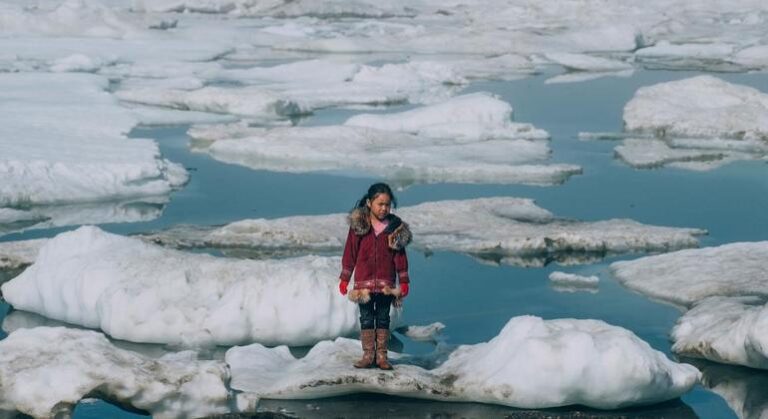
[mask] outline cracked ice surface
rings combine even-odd
[[[623,285],[645,295],[680,305],[688,306],[707,297],[716,296],[754,296],[768,297],[768,241],[735,243],[714,247],[682,250],[666,254],[645,257],[631,261],[622,261],[611,264],[611,272]]]
[[[448,354],[439,354],[432,360],[422,360],[391,353],[395,368],[392,372],[354,369],[351,365],[360,355],[359,341],[342,338],[318,343],[305,357],[296,360],[284,346],[270,349],[258,344],[232,348],[227,352],[226,359],[232,370],[232,388],[267,398],[291,399],[328,397],[361,392],[372,392],[434,400],[491,403],[526,408],[544,408],[577,404],[606,409],[632,405],[650,404],[676,398],[690,390],[699,381],[700,373],[692,366],[673,362],[625,329],[596,320],[544,320],[529,315],[511,319],[497,336],[485,343],[460,346]],[[552,380],[552,374],[560,378]]]
[[[698,302],[678,320],[672,331],[673,351],[681,355],[707,359],[717,362],[741,365],[755,368],[768,369],[768,309],[764,298],[746,297],[711,297]]]
[[[156,418],[194,417],[226,412],[228,392],[225,383],[228,377],[227,367],[219,361],[197,361],[193,352],[181,352],[154,359],[115,347],[101,333],[57,327],[40,327],[15,331],[0,342],[0,410],[17,411],[36,417],[49,417],[70,411],[78,401],[90,394],[98,393],[102,397],[148,411]]]
[[[128,139],[126,135],[136,123],[135,119],[105,91],[108,81],[102,77],[80,74],[28,74],[0,74],[0,109],[0,147],[4,151],[0,158],[0,206],[10,207],[34,204],[57,204],[99,201],[148,196],[165,195],[187,181],[187,174],[183,167],[162,158],[156,142],[146,139]]]
[[[697,236],[706,233],[702,230],[644,225],[631,220],[620,219],[592,222],[584,222],[559,219],[529,199],[502,197],[465,200],[453,200],[430,202],[398,209],[396,213],[409,224],[414,236],[413,246],[422,249],[465,252],[470,254],[502,256],[505,263],[522,263],[524,257],[560,257],[570,253],[596,253],[603,254],[646,251],[661,251],[698,246]],[[345,221],[345,214],[244,220],[215,228],[180,226],[170,230],[145,236],[148,240],[179,247],[245,248],[266,254],[275,253],[334,252],[342,249],[348,228]]]
[[[34,264],[12,280],[2,285],[3,296],[15,308],[40,314],[53,319],[92,328],[99,328],[115,338],[136,342],[179,344],[183,345],[238,344],[255,341],[269,344],[309,345],[321,340],[353,333],[358,328],[357,307],[339,294],[337,288],[340,258],[310,256],[293,259],[259,261],[237,260],[165,249],[136,239],[110,234],[94,227],[82,227],[77,230],[60,234],[43,245]]]
[[[698,76],[692,78],[640,88],[624,109],[625,129],[632,133],[652,135],[653,139],[629,139],[616,148],[617,155],[633,167],[643,168],[667,165],[697,170],[708,170],[735,160],[768,159],[768,95],[754,88],[729,83],[711,76]]]
[[[543,164],[550,154],[546,133],[529,125],[509,122],[512,110],[509,105],[488,94],[475,94],[453,98],[441,103],[399,113],[384,115],[359,115],[349,119],[346,125],[335,126],[278,128],[267,130],[247,129],[243,135],[231,130],[201,129],[189,132],[199,142],[211,142],[210,146],[199,149],[222,161],[239,164],[256,169],[292,172],[325,171],[333,170],[351,174],[362,172],[382,176],[392,181],[432,183],[445,182],[474,183],[518,183],[544,185],[562,183],[570,176],[581,172],[581,167],[564,164]],[[376,159],[368,158],[373,151],[378,155]],[[378,129],[382,126],[394,131]]]

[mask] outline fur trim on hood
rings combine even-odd
[[[389,247],[395,250],[399,250],[405,248],[412,240],[412,234],[407,223],[403,222],[400,218],[393,214],[389,214],[387,217],[388,224],[384,232],[388,234]],[[365,235],[371,230],[370,215],[370,210],[366,207],[360,207],[352,210],[348,216],[348,222],[353,231],[358,235]]]

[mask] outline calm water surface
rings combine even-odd
[[[553,161],[583,165],[584,173],[557,187],[440,184],[409,186],[397,193],[401,206],[436,200],[500,196],[529,197],[558,216],[587,220],[630,218],[644,223],[708,229],[709,235],[702,239],[702,246],[768,239],[768,167],[765,162],[742,162],[704,173],[671,169],[635,170],[613,159],[613,141],[578,141],[578,132],[621,132],[623,106],[640,86],[689,77],[699,73],[642,71],[629,78],[607,78],[572,84],[545,84],[546,75],[513,82],[480,82],[467,87],[466,92],[490,91],[514,105],[516,122],[529,122],[552,133]],[[496,264],[455,253],[439,252],[429,255],[410,252],[413,286],[403,314],[408,324],[445,323],[445,336],[450,343],[477,343],[493,338],[511,317],[528,314],[547,318],[596,318],[630,329],[655,348],[671,356],[668,334],[680,314],[676,308],[655,302],[622,288],[608,275],[608,265],[619,258],[570,267],[551,264],[538,268],[523,268]],[[165,156],[190,168],[191,182],[183,189],[174,193],[162,216],[151,222],[102,225],[109,231],[125,234],[155,230],[178,224],[222,224],[246,218],[270,218],[303,214],[324,214],[348,210],[374,179],[318,174],[287,174],[258,171],[214,161],[203,154],[189,153],[185,127],[137,128],[131,136],[157,138]],[[683,397],[686,415],[707,418],[736,417],[721,396],[700,387]],[[563,293],[549,287],[548,273],[557,270],[601,277],[598,293]],[[302,412],[305,401],[292,410],[303,415],[346,414],[348,405],[367,396],[318,401],[312,413]],[[81,418],[138,416],[100,402],[79,404],[74,417]],[[327,110],[299,122],[304,125],[323,125],[343,122],[353,111]],[[717,74],[724,79],[768,91],[768,74]],[[36,230],[1,237],[1,241],[53,236],[64,229]],[[412,415],[447,411],[445,405],[425,407],[423,402],[412,402]],[[403,351],[421,353],[432,350],[429,345],[403,339]],[[472,405],[482,415],[503,415],[514,411]],[[765,382],[764,373],[746,370],[760,382]],[[397,402],[401,413],[410,411],[406,400]],[[0,317],[4,317],[8,306],[2,306]]]

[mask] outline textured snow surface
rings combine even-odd
[[[668,165],[697,170],[708,170],[735,160],[768,159],[768,94],[750,87],[729,83],[712,76],[704,75],[640,88],[624,109],[625,128],[628,132],[653,136],[653,138],[628,139],[615,149],[618,156],[633,167],[644,168]]]
[[[73,324],[100,329],[115,338],[136,342],[167,343],[186,345],[237,344],[256,342],[267,344],[307,345],[322,340],[353,333],[358,329],[357,307],[339,294],[337,287],[341,258],[309,256],[295,259],[257,261],[246,261],[168,250],[136,239],[110,234],[94,227],[82,227],[77,230],[58,235],[43,246],[34,264],[18,276],[2,285],[3,296],[14,308],[28,311]]]
[[[529,199],[505,197],[452,200],[431,202],[397,209],[397,214],[408,224],[414,235],[414,246],[420,249],[463,252],[484,256],[502,258],[503,263],[518,264],[536,264],[535,258],[552,257],[562,262],[578,261],[580,256],[630,252],[663,251],[698,246],[697,236],[707,233],[703,230],[645,225],[631,220],[623,219],[589,222],[559,219]],[[315,216],[300,216],[271,219],[243,220],[220,227],[205,227],[183,226],[145,236],[147,240],[154,241],[176,247],[207,247],[252,249],[255,253],[275,253],[336,252],[342,248],[348,230],[344,213]]]
[[[768,309],[764,299],[752,297],[711,297],[697,303],[679,319],[672,332],[673,351],[682,355],[708,359],[717,362],[741,365],[756,368],[768,369]]]
[[[707,297],[716,296],[747,296],[752,295],[768,297],[768,241],[735,243],[700,249],[688,249],[661,255],[643,257],[636,260],[611,263],[611,270],[615,277],[625,286],[648,296],[681,305],[688,306]]]
[[[447,401],[469,401],[498,404],[526,408],[543,408],[576,404],[608,409],[631,405],[648,404],[676,398],[689,390],[699,381],[700,373],[692,366],[673,362],[625,329],[609,325],[601,321],[564,319],[547,321],[530,316],[512,318],[499,334],[487,343],[459,346],[448,354],[440,354],[431,360],[391,354],[395,367],[393,372],[354,369],[351,365],[361,354],[359,341],[342,338],[318,343],[304,358],[297,359],[283,346],[270,349],[258,344],[232,348],[227,352],[226,359],[232,370],[232,388],[254,394],[260,397],[285,399],[329,397],[360,392],[373,392],[402,396]]]
[[[0,75],[0,129],[0,179],[0,207],[40,204],[54,204],[99,201],[168,194],[175,187],[182,185],[187,179],[186,171],[181,166],[163,159],[155,142],[147,139],[129,139],[125,136],[136,124],[136,120],[105,91],[108,83],[106,78],[82,74],[60,74],[23,73]]]
[[[20,412],[36,417],[52,417],[57,413],[68,412],[74,404],[87,395],[97,393],[106,398],[148,411],[157,418],[197,417],[226,411],[228,392],[224,384],[228,377],[226,366],[218,361],[197,361],[193,352],[182,352],[155,359],[117,348],[100,333],[75,329],[41,327],[32,329],[19,329],[0,341],[0,409]]]

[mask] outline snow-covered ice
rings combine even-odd
[[[166,195],[174,188],[186,182],[187,174],[183,167],[162,158],[156,142],[146,139],[129,139],[125,136],[136,124],[136,120],[105,91],[109,82],[105,78],[84,74],[63,74],[22,73],[0,75],[0,129],[0,147],[4,151],[0,157],[0,207],[4,207],[101,201],[150,196]]]
[[[136,342],[194,345],[227,345],[257,342],[268,344],[308,345],[318,341],[354,333],[358,329],[357,307],[339,294],[337,287],[341,258],[310,256],[293,259],[257,261],[230,259],[166,249],[132,238],[107,233],[95,227],[82,227],[74,231],[63,233],[48,241],[40,250],[35,263],[18,276],[2,285],[3,296],[15,308],[41,314],[47,317],[91,328],[99,328],[114,338]]]
[[[578,292],[582,291],[587,292],[597,292],[599,281],[599,277],[595,276],[585,276],[563,272],[556,271],[549,274],[550,285],[557,291],[566,292]]]
[[[550,212],[536,205],[533,200],[521,198],[497,197],[466,200],[451,200],[431,202],[397,209],[396,213],[408,223],[414,235],[414,246],[418,249],[462,252],[478,255],[503,257],[502,262],[513,264],[525,263],[523,258],[552,258],[565,261],[573,254],[592,254],[601,255],[630,252],[665,251],[698,246],[697,236],[705,234],[703,230],[646,225],[625,219],[585,222],[557,218]],[[146,235],[144,239],[176,247],[204,247],[249,249],[262,254],[278,253],[337,252],[342,249],[348,228],[345,221],[345,213],[315,216],[299,216],[270,219],[243,220],[220,227],[179,226],[166,231]]]
[[[231,388],[266,398],[297,399],[328,397],[361,392],[372,392],[434,400],[490,403],[525,408],[542,408],[579,404],[605,409],[634,405],[650,404],[676,398],[690,390],[699,380],[700,374],[695,367],[671,361],[627,330],[596,320],[563,319],[546,321],[531,315],[511,319],[497,336],[485,343],[460,346],[447,355],[440,353],[427,368],[420,366],[431,363],[403,355],[391,354],[395,367],[393,372],[354,369],[351,365],[360,355],[360,341],[343,338],[319,343],[305,356],[297,360],[285,346],[270,349],[258,344],[229,349],[226,356],[232,375]]]
[[[754,296],[768,297],[768,241],[734,243],[708,248],[683,250],[661,255],[648,256],[636,260],[611,263],[611,272],[621,283],[629,288],[648,296],[681,305],[688,306],[707,297],[718,296]]]
[[[654,138],[630,138],[616,148],[617,155],[633,167],[646,168],[670,164],[678,167],[699,170],[711,169],[735,160],[768,159],[768,94],[750,87],[729,83],[708,74],[682,80],[663,83],[640,88],[624,108],[625,131],[642,135],[649,135]]]
[[[768,369],[768,309],[764,298],[748,297],[711,297],[698,302],[680,318],[672,331],[673,351],[681,355],[708,359],[716,362],[741,365],[755,368]]]
[[[21,329],[14,332],[0,342],[0,410],[17,411],[36,417],[50,417],[70,411],[76,403],[87,395],[99,394],[108,399],[144,410],[159,418],[194,417],[227,412],[228,391],[225,384],[228,374],[226,366],[219,361],[197,361],[193,352],[182,352],[155,359],[117,348],[98,332],[71,329],[41,327],[32,329]]]
[[[397,182],[518,183],[546,185],[560,183],[582,170],[579,166],[564,164],[545,164],[550,152],[546,133],[528,124],[512,123],[509,119],[513,110],[509,105],[488,94],[474,94],[451,99],[441,103],[390,115],[360,115],[350,118],[345,125],[314,127],[280,127],[259,132],[248,128],[246,136],[232,131],[200,130],[189,133],[197,142],[211,144],[197,149],[225,162],[239,164],[256,169],[293,172],[334,171],[372,173]],[[370,152],[377,152],[377,159],[370,159]],[[236,138],[221,138],[222,134],[229,134]]]
[[[30,240],[21,240],[5,242],[0,242],[0,269],[17,269],[32,264],[36,259],[40,249],[49,239],[32,239]]]
[[[431,324],[423,326],[419,326],[413,325],[400,327],[396,329],[397,332],[415,341],[421,341],[436,342],[445,326],[442,322],[436,322]]]

